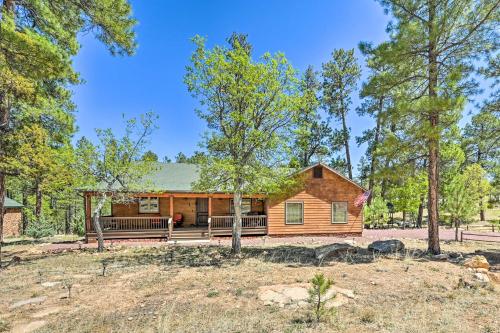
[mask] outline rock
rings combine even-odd
[[[490,280],[487,274],[481,273],[475,273],[474,276],[479,282],[485,283],[489,283],[490,281]]]
[[[356,248],[353,246],[347,243],[332,243],[334,244],[330,244],[318,247],[315,250],[315,255],[316,259],[321,260],[326,258],[330,256],[336,256],[342,253],[349,251],[355,252]]]
[[[376,241],[372,243],[368,246],[368,250],[369,250],[380,253],[390,253],[404,250],[405,246],[404,247],[404,243],[399,240],[394,239],[392,240],[388,240]]]
[[[476,268],[475,271],[476,273],[480,273],[487,274],[489,271],[487,269],[483,268]]]
[[[500,284],[500,273],[496,272],[488,272],[486,273],[492,283],[496,284]]]
[[[45,287],[53,287],[62,283],[59,281],[49,281],[41,283],[42,286]]]
[[[309,294],[308,292],[309,284],[305,283],[298,283],[300,284],[264,286],[259,287],[259,299],[264,302],[265,305],[277,305],[280,307],[290,306],[288,307],[302,307],[308,305]],[[352,290],[341,288],[333,285],[323,298],[326,300],[326,307],[330,308],[333,307],[338,307],[347,303],[351,297],[351,299],[355,297]]]
[[[447,260],[448,258],[448,254],[444,253],[439,254],[435,255],[432,258],[435,260]]]
[[[447,255],[451,258],[462,258],[462,254],[459,252],[452,252]]]
[[[39,304],[44,302],[47,298],[46,296],[39,296],[41,297],[36,297],[24,300],[19,301],[12,304],[9,308],[10,309],[14,309],[25,305],[32,304]]]
[[[41,320],[39,321],[34,321],[29,323],[19,324],[13,327],[12,332],[13,333],[27,333],[32,332],[46,325],[46,321]]]
[[[468,258],[464,261],[464,267],[471,268],[483,268],[489,270],[490,266],[487,260],[484,256],[480,255],[475,255],[475,256]]]

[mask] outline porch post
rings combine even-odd
[[[212,208],[212,198],[210,195],[208,198],[208,233],[208,238],[211,239],[211,226]]]
[[[169,213],[170,215],[168,227],[168,239],[171,240],[173,231],[173,221],[174,209],[173,205],[174,201],[173,195],[170,195],[169,200]]]
[[[88,234],[91,229],[91,197],[88,193],[84,193],[84,200],[85,220],[85,239],[87,243],[88,241]]]
[[[269,231],[269,224],[268,207],[268,198],[265,198],[264,201],[264,208],[266,223],[266,235],[268,235]]]

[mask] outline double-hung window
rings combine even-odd
[[[288,224],[303,224],[304,222],[304,209],[303,211],[304,206],[303,202],[286,202],[285,205],[285,223]]]
[[[341,223],[347,223],[348,212],[347,211],[347,202],[332,202],[332,218],[331,222],[332,224]]]

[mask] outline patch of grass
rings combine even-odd
[[[219,291],[217,290],[212,290],[207,293],[207,297],[211,298],[216,297],[220,296],[219,295]]]
[[[375,322],[376,315],[375,311],[371,308],[367,308],[363,310],[362,311],[360,315],[360,321],[365,324],[370,324]]]

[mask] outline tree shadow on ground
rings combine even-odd
[[[311,247],[287,245],[282,246],[268,247],[264,248],[258,247],[248,247],[242,248],[242,252],[240,256],[232,256],[230,247],[212,246],[200,246],[196,247],[188,246],[170,246],[157,248],[137,249],[131,252],[125,254],[119,253],[111,257],[106,258],[107,264],[124,267],[128,266],[157,265],[167,268],[172,266],[183,267],[223,267],[239,265],[243,260],[252,259],[256,259],[264,262],[288,265],[292,267],[307,267],[327,265],[334,262],[343,262],[351,264],[361,264],[373,262],[376,258],[373,253],[363,248],[357,247],[353,247],[347,251],[337,252],[320,260],[315,257],[315,249]]]

